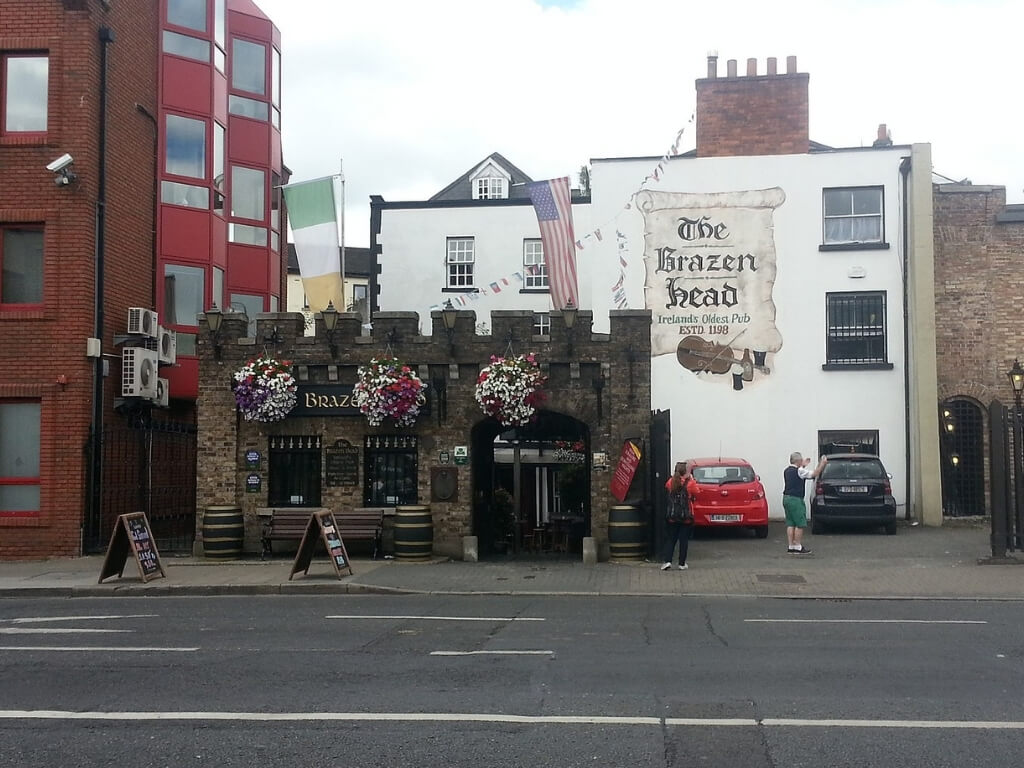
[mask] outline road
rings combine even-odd
[[[328,766],[751,766],[1005,766],[1018,762],[1024,719],[1024,603],[956,601],[826,601],[763,599],[367,596],[331,597],[229,597],[0,600],[0,766]]]

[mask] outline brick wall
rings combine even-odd
[[[994,397],[1008,403],[1014,400],[1006,373],[1016,358],[1024,358],[1024,326],[1020,319],[1020,308],[1024,303],[1024,221],[1000,223],[996,218],[1006,212],[1006,188],[999,186],[934,185],[934,202],[936,328],[939,395],[941,400],[958,393],[973,397],[986,406]]]
[[[0,517],[0,558],[21,558],[76,555],[80,552],[79,536],[84,508],[86,468],[85,451],[91,415],[93,367],[85,355],[85,339],[94,335],[95,215],[99,176],[98,141],[100,58],[99,27],[112,27],[118,39],[109,46],[108,103],[106,320],[103,351],[114,355],[112,336],[123,331],[127,305],[151,303],[151,285],[147,280],[148,250],[152,228],[151,194],[153,153],[152,131],[133,103],[154,104],[158,3],[113,3],[108,11],[98,0],[0,0],[0,51],[46,51],[49,58],[48,132],[42,139],[0,138],[0,223],[44,224],[44,303],[40,310],[0,313],[0,398],[28,398],[41,400],[41,514],[35,518]],[[45,165],[66,152],[72,154],[77,181],[59,188]],[[115,418],[110,409],[119,381],[119,360],[111,359],[111,375],[106,381],[107,420]]]
[[[726,78],[718,77],[716,55],[709,58],[708,78],[696,80],[696,151],[698,157],[742,156],[807,153],[809,149],[809,131],[808,74],[796,72],[796,57],[792,56],[787,59],[787,72],[779,75],[774,57],[767,60],[767,74],[758,76],[756,59],[748,59],[746,76],[738,76],[736,60],[728,60]]]
[[[938,393],[940,403],[956,397],[974,401],[983,417],[983,464],[985,509],[990,512],[990,442],[987,408],[995,398],[1007,405],[1015,402],[1007,374],[1015,358],[1024,358],[1024,325],[1020,321],[1020,308],[1024,302],[1024,272],[1020,269],[1024,254],[1024,210],[1008,211],[1004,186],[934,185],[935,299]],[[944,469],[949,472],[950,455],[943,455]]]
[[[549,379],[545,408],[578,419],[589,432],[589,450],[608,452],[613,469],[591,472],[591,530],[598,542],[607,542],[608,511],[616,502],[607,488],[624,439],[648,434],[650,414],[650,311],[612,311],[610,334],[590,334],[592,312],[580,311],[572,337],[573,349],[570,357],[566,330],[554,316],[551,337],[533,337],[531,311],[492,311],[492,335],[475,336],[475,312],[459,311],[454,356],[450,351],[439,311],[433,313],[433,336],[418,336],[419,316],[410,312],[379,312],[374,319],[375,336],[360,337],[358,314],[342,315],[336,335],[337,356],[332,358],[319,320],[316,337],[303,337],[303,316],[292,313],[259,315],[257,337],[275,325],[285,340],[267,351],[309,368],[309,383],[328,383],[328,366],[337,366],[338,383],[354,383],[358,366],[387,351],[386,333],[393,329],[398,335],[391,352],[419,371],[420,379],[446,378],[447,417],[441,418],[437,404],[409,430],[396,430],[393,426],[370,427],[363,416],[289,418],[270,425],[239,420],[230,387],[232,373],[263,348],[252,338],[244,338],[245,322],[225,316],[220,360],[215,359],[208,331],[202,328],[199,341],[200,369],[198,428],[197,551],[201,551],[202,509],[209,505],[238,504],[246,511],[246,551],[259,551],[258,508],[267,506],[266,461],[261,493],[245,493],[245,451],[258,450],[266,457],[269,435],[321,435],[325,446],[343,438],[361,451],[365,434],[413,433],[418,437],[418,487],[420,504],[430,504],[434,528],[434,552],[461,558],[463,536],[474,534],[472,463],[457,467],[459,492],[456,502],[430,503],[430,469],[438,464],[438,453],[458,445],[473,446],[474,431],[488,428],[472,394],[482,362],[506,352],[511,331],[513,353],[535,352]],[[323,504],[336,509],[362,505],[364,469],[360,460],[360,485],[349,488],[323,487]],[[599,413],[595,378],[604,382]],[[634,484],[634,500],[642,485],[638,477]]]

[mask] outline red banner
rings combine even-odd
[[[630,440],[624,442],[618,465],[611,479],[610,488],[612,495],[620,502],[624,501],[640,462],[641,454],[640,448]]]

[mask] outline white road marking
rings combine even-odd
[[[156,653],[165,652],[193,652],[201,650],[197,647],[131,647],[73,646],[0,646],[0,651],[32,651],[55,652],[152,652]]]
[[[135,630],[120,629],[78,628],[58,628],[24,627],[0,627],[0,634],[76,634],[83,633],[87,634],[92,633],[131,633]]]
[[[477,650],[475,651],[434,651],[430,652],[430,656],[459,656],[482,655],[553,655],[555,651],[547,650]]]
[[[48,710],[0,710],[0,720],[155,721],[312,721],[443,722],[475,722],[521,724],[538,724],[709,727],[746,727],[859,728],[899,729],[991,730],[1024,730],[1024,721],[893,720],[762,718],[669,718],[634,716],[610,716],[528,715],[469,713],[361,712],[219,712],[185,711],[147,712],[132,711],[120,712],[91,712]]]
[[[451,621],[507,622],[545,621],[545,618],[523,617],[468,617],[413,615],[326,615],[325,619],[364,619],[387,620],[426,620]]]
[[[981,620],[920,620],[898,619],[744,619],[744,622],[753,623],[830,623],[837,624],[841,623],[860,624],[938,624],[961,625],[983,625],[989,622]]]
[[[24,617],[9,619],[0,619],[0,622],[6,622],[15,624],[70,621],[80,621],[103,620],[144,618],[156,618],[157,614],[135,614],[133,615],[97,615],[41,617]]]

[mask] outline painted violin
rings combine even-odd
[[[697,336],[690,335],[681,340],[677,348],[677,360],[683,367],[695,372],[708,372],[716,374],[723,374],[728,373],[736,362],[732,349],[728,346],[709,341]]]

